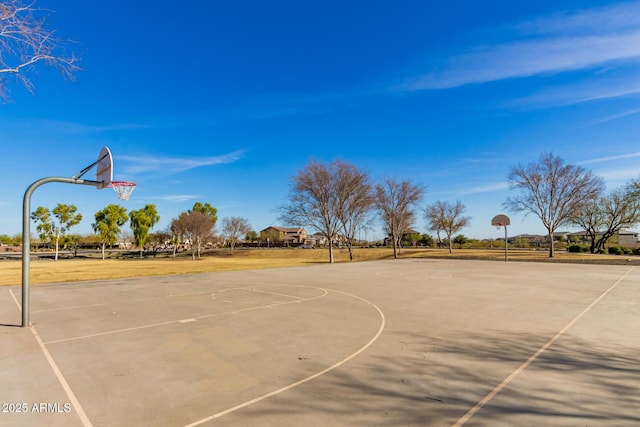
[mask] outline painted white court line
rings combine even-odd
[[[286,297],[291,298],[298,299],[302,298],[300,296],[292,295],[281,293],[269,291],[266,291],[255,288],[251,288],[250,290],[255,292],[268,294],[273,295]]]
[[[30,326],[31,330],[43,353],[53,371],[68,397],[71,404],[74,408],[84,427],[88,427],[93,426],[89,419],[65,378],[50,354],[48,350],[38,334],[34,326]]]
[[[237,314],[245,312],[259,310],[267,308],[272,308],[276,306],[293,304],[298,303],[306,302],[325,297],[329,292],[325,289],[317,287],[308,287],[310,288],[322,290],[324,292],[321,294],[313,297],[305,298],[300,298],[296,300],[277,303],[272,303],[265,305],[259,306],[249,307],[242,309],[233,310],[225,312],[208,314],[199,316],[198,315],[197,319],[206,319],[206,318],[218,316],[226,314]],[[226,301],[229,302],[235,302],[233,301]],[[246,290],[252,290],[247,288]]]
[[[317,373],[298,381],[281,388],[245,402],[192,423],[184,427],[194,427],[221,417],[228,414],[289,390],[319,377],[341,366],[354,358],[363,352],[373,344],[380,336],[385,328],[386,322],[384,314],[377,305],[361,297],[341,291],[330,290],[334,292],[358,299],[372,306],[378,313],[380,317],[380,325],[378,330],[374,336],[362,347],[355,352],[331,366]]]
[[[56,308],[37,310],[31,310],[31,313],[40,313],[57,311],[70,310],[84,308],[103,306],[106,305],[103,303],[95,303],[97,304],[92,304],[73,306],[69,306],[60,308]]]
[[[175,298],[193,296],[205,294],[210,294],[215,295],[215,291],[221,293],[234,290],[244,290],[276,295],[292,298],[301,298],[297,296],[281,293],[266,291],[258,289],[254,286],[228,288],[220,290],[208,290],[188,292],[174,294],[170,293],[162,295],[147,297],[140,297],[128,299],[127,302],[130,303],[169,298]],[[38,313],[56,311],[72,310],[82,308],[97,307],[110,305],[110,303],[96,303],[92,304],[80,305],[37,310],[31,310],[31,313]],[[113,287],[121,287],[124,285],[113,285],[111,286],[102,286],[67,289],[70,290],[76,291],[83,290],[92,290],[105,289]],[[293,286],[297,287],[314,288],[309,286],[299,285],[285,285],[287,284],[278,286]]]
[[[55,362],[36,330],[34,326],[29,326],[42,352],[67,396],[71,404],[74,408],[84,427],[91,427],[92,424],[65,378]],[[10,292],[20,312],[22,312],[22,308],[11,289]]]
[[[14,290],[9,289],[9,292],[16,305],[17,306],[20,313],[22,313],[22,308],[21,304],[18,300],[18,299],[15,295],[13,291]]]
[[[611,291],[635,269],[632,266],[627,272],[597,298],[553,337],[515,370],[455,423],[452,427],[461,427],[470,419],[484,406],[498,394],[522,372],[561,337],[568,330],[607,295]]]
[[[84,339],[113,334],[138,330],[169,325],[179,323],[183,324],[191,322],[185,322],[185,319],[176,319],[157,323],[137,326],[133,327],[114,330],[97,333],[74,337],[59,339],[46,342],[47,345]],[[276,305],[284,305],[296,303],[305,302],[324,297],[329,293],[326,289],[313,287],[315,289],[319,289],[324,292],[320,295],[304,299],[300,299],[295,301],[290,301],[279,303],[272,303],[260,306],[256,306],[238,310],[225,311],[198,316],[194,319],[204,319],[212,317],[222,316],[228,314],[237,314],[243,312],[255,310],[259,310],[267,308],[271,308]],[[251,290],[247,288],[246,290]]]
[[[46,342],[47,345],[52,344],[90,338],[107,335],[138,330],[156,327],[168,325],[177,323],[181,323],[182,318],[177,320],[172,320],[153,324],[143,325],[135,327],[119,329],[81,336],[73,337],[50,341]]]

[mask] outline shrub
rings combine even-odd
[[[640,248],[637,248],[633,250],[633,254],[636,255],[640,255]]]
[[[582,245],[576,244],[571,244],[567,249],[568,252],[578,253],[581,252],[588,252],[588,248]]]
[[[624,250],[624,248],[620,246],[613,246],[608,248],[608,252],[609,254],[622,255],[625,253]]]

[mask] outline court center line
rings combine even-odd
[[[300,296],[292,295],[281,293],[269,291],[266,291],[258,289],[252,288],[251,291],[261,293],[273,295],[286,297],[291,298],[298,299],[302,298]]]
[[[380,325],[378,330],[374,336],[362,347],[355,352],[331,366],[317,373],[274,391],[268,393],[220,412],[187,425],[184,427],[194,427],[221,417],[228,414],[289,390],[308,382],[325,374],[341,366],[354,358],[363,352],[373,344],[380,336],[385,328],[386,322],[384,314],[378,306],[371,302],[361,297],[351,294],[345,292],[332,290],[332,292],[340,293],[360,300],[368,304],[376,310],[380,317]]]
[[[484,406],[497,395],[510,383],[543,353],[550,347],[589,311],[597,304],[611,291],[629,275],[635,269],[632,266],[627,272],[597,298],[553,337],[515,370],[481,400],[454,424],[452,427],[461,427],[479,411]]]
[[[31,331],[42,352],[67,396],[71,404],[75,409],[80,420],[85,427],[91,427],[92,425],[88,417],[64,376],[55,362],[36,330],[34,326],[30,326]],[[22,307],[12,290],[9,290],[20,312],[22,312]]]
[[[132,331],[169,325],[179,323],[183,324],[185,319],[176,319],[163,322],[115,330],[108,331],[92,334],[49,341],[45,344],[53,344],[77,340],[97,337],[112,334]],[[235,314],[243,312],[268,308],[271,308],[277,305],[284,305],[305,302],[324,297],[329,292],[322,288],[315,288],[317,289],[321,289],[325,292],[321,295],[299,300],[276,303],[271,303],[266,305],[250,307],[242,309],[207,314],[195,317],[197,319],[204,319],[212,317],[221,316],[227,314]]]
[[[252,291],[277,295],[293,298],[300,298],[302,297],[282,293],[263,291],[251,286],[246,287],[228,288],[215,291],[210,290],[188,292],[182,293],[161,295],[142,298],[133,298],[128,300],[128,303],[132,303],[151,300],[178,297],[185,297],[198,295],[209,294],[217,292],[221,293],[229,291],[237,290]],[[92,304],[74,306],[70,306],[46,309],[38,310],[31,310],[31,313],[38,313],[56,311],[72,310],[80,308],[107,306],[112,303],[96,303]],[[74,288],[73,291],[84,290],[98,290],[97,286],[96,288]],[[121,287],[124,285],[116,285],[112,286],[100,287],[99,290],[117,286]],[[295,286],[309,288],[308,286],[292,285],[286,285],[289,286]]]

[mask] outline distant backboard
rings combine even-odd
[[[508,216],[501,214],[494,216],[491,222],[491,225],[499,227],[500,226],[506,226],[510,225],[510,219]]]
[[[96,181],[104,183],[97,188],[99,189],[110,187],[113,179],[113,162],[111,153],[108,147],[104,146],[101,150],[99,154],[96,169]]]

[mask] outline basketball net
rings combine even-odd
[[[116,193],[118,198],[122,200],[129,200],[132,193],[136,186],[135,182],[119,181],[112,181],[111,186]]]

